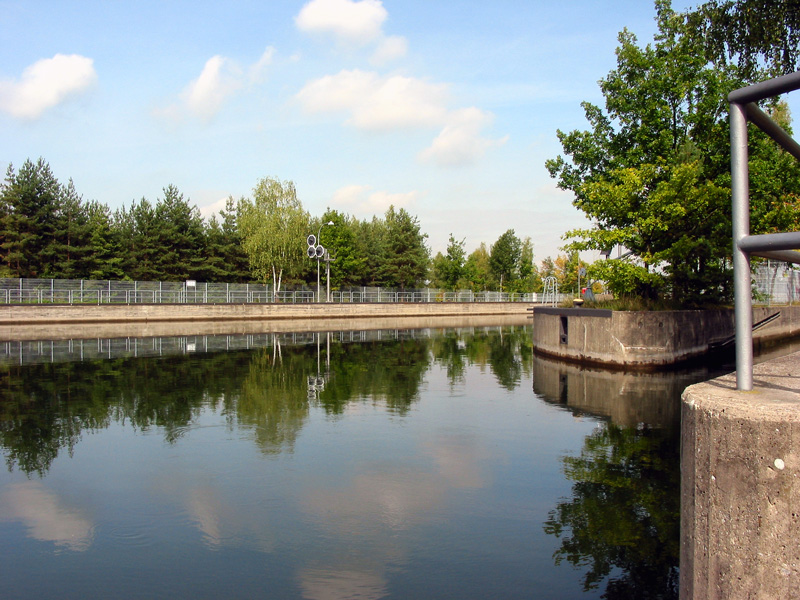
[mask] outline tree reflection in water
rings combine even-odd
[[[554,555],[556,564],[568,563],[585,571],[582,584],[585,590],[596,590],[606,581],[602,597],[612,599],[670,599],[678,597],[680,514],[680,395],[687,386],[716,376],[723,366],[664,373],[621,372],[589,368],[533,356],[534,391],[546,401],[579,415],[590,414],[599,419],[595,430],[585,439],[579,455],[562,457],[563,473],[572,484],[572,496],[558,503],[544,524],[544,531],[561,539],[561,543]]]
[[[608,422],[601,424],[586,440],[579,456],[567,456],[562,459],[566,477],[574,482],[572,498],[559,503],[550,513],[544,527],[546,532],[561,538],[561,545],[555,554],[556,565],[566,561],[577,567],[588,568],[583,580],[584,590],[596,589],[605,578],[610,577],[603,597],[611,599],[646,598],[678,598],[678,585],[680,476],[675,466],[679,459],[679,439],[674,432],[647,428],[623,428]]]

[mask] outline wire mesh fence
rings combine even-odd
[[[0,303],[9,304],[142,304],[179,303],[202,304],[243,303],[310,303],[318,301],[317,292],[306,287],[285,289],[274,294],[269,284],[247,283],[243,284],[198,282],[194,281],[169,282],[68,279],[20,279],[0,278]],[[331,291],[330,301],[337,303],[409,303],[432,302],[541,302],[541,294],[529,293],[450,291],[435,289],[401,290],[360,287]]]
[[[792,265],[788,263],[769,260],[756,266],[753,278],[753,301],[758,304],[773,305],[789,305],[800,301],[800,268],[796,265]]]

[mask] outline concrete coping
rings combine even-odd
[[[778,420],[788,422],[800,422],[800,351],[792,354],[754,365],[753,391],[740,391],[736,389],[735,372],[724,376],[688,387],[683,394],[684,401],[690,406],[707,412],[718,413],[725,413],[728,419],[759,420]]]

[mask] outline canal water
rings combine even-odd
[[[686,385],[713,375],[704,370],[655,375],[604,372],[534,357],[529,326],[467,328],[16,342],[0,342],[0,449],[6,467],[0,474],[0,596],[4,598],[403,598],[676,598],[679,572],[679,395]]]

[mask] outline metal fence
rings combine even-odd
[[[315,303],[315,292],[308,288],[286,289],[274,295],[270,285],[250,283],[244,284],[210,283],[189,281],[179,282],[120,281],[112,280],[23,279],[0,278],[0,304],[135,304],[184,303],[199,304],[246,303]],[[339,290],[331,292],[331,301],[337,303],[410,303],[433,302],[541,302],[541,294],[532,293],[480,292],[476,293],[468,290],[452,292],[437,289],[403,290],[361,287]]]
[[[800,302],[800,267],[785,262],[768,260],[767,262],[758,265],[752,278],[753,292],[753,302],[758,304],[775,305],[790,305],[796,302]]]
[[[345,344],[406,339],[429,339],[435,335],[435,329],[406,330],[394,329],[390,330],[369,330],[289,333],[229,334],[168,337],[72,339],[62,340],[8,341],[0,342],[0,366],[41,364],[116,359],[186,355],[265,348],[309,346],[331,343]],[[501,331],[499,326],[457,327],[459,333],[473,334],[477,331]]]

